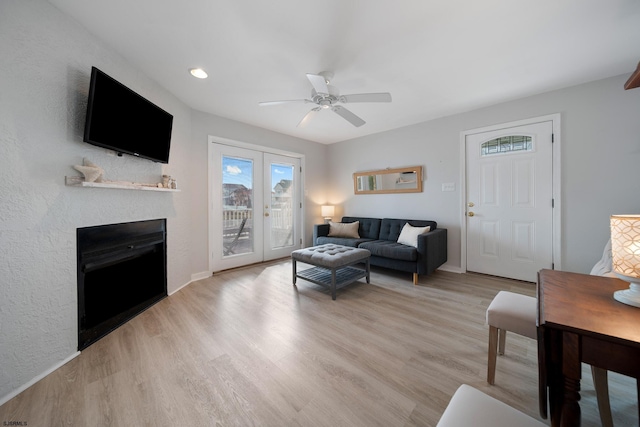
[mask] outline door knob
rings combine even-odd
[[[474,207],[475,206],[473,202],[469,202],[468,205],[468,207]]]
[[[267,217],[269,217],[269,213],[267,212],[265,212],[264,216]]]
[[[475,215],[474,212],[470,212],[472,211],[468,212],[468,214],[466,214],[470,217],[473,217]]]

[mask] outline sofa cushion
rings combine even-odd
[[[417,248],[386,240],[374,240],[360,243],[359,247],[370,251],[372,256],[376,256],[407,261],[417,261]]]
[[[403,228],[398,238],[397,243],[399,243],[415,247],[417,248],[418,244],[418,236],[429,231],[431,226],[421,227],[415,227],[408,223],[406,223]]]
[[[346,216],[342,218],[342,223],[349,223],[357,221],[360,223],[358,231],[360,237],[368,239],[378,239],[380,230],[381,218],[353,217]]]
[[[421,227],[430,226],[431,232],[437,228],[437,223],[434,221],[417,220],[397,219],[385,218],[381,221],[379,237],[380,240],[390,240],[396,243],[405,224],[408,223],[415,227]]]
[[[314,243],[315,245],[334,244],[353,247],[358,247],[361,243],[370,241],[373,239],[369,239],[359,238],[360,239],[351,238],[335,237],[321,236],[317,237]]]
[[[328,236],[331,237],[359,238],[360,236],[358,233],[359,224],[358,220],[352,223],[336,223],[329,221],[329,231]]]

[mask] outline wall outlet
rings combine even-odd
[[[455,191],[455,183],[443,183],[442,186],[442,191],[445,192],[451,192]]]

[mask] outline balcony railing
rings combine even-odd
[[[252,233],[253,227],[254,212],[252,208],[228,206],[225,206],[223,210],[223,239],[226,243],[236,238],[236,235],[240,234],[237,240],[237,247],[239,250],[234,253],[241,253],[252,250],[249,248],[253,239]],[[276,208],[272,208],[269,213],[271,222],[272,244],[276,247],[287,246],[293,244],[292,233],[293,227],[292,218],[293,218],[291,206],[286,205]],[[241,231],[240,228],[244,219],[246,219],[244,226]],[[246,250],[240,249],[246,246]]]

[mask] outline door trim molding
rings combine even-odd
[[[554,202],[552,214],[552,261],[556,270],[562,270],[561,212],[562,208],[561,187],[561,113],[553,114],[531,118],[462,131],[460,133],[460,204],[461,208],[459,213],[461,244],[461,251],[460,255],[462,272],[467,272],[467,231],[465,214],[466,210],[466,137],[473,134],[550,121],[552,122],[552,130],[554,137],[552,149],[552,195]]]
[[[298,153],[274,148],[251,143],[248,143],[236,140],[210,135],[208,135],[208,144],[214,143],[231,146],[233,147],[242,148],[274,154],[288,156],[290,157],[304,159],[305,155]]]

